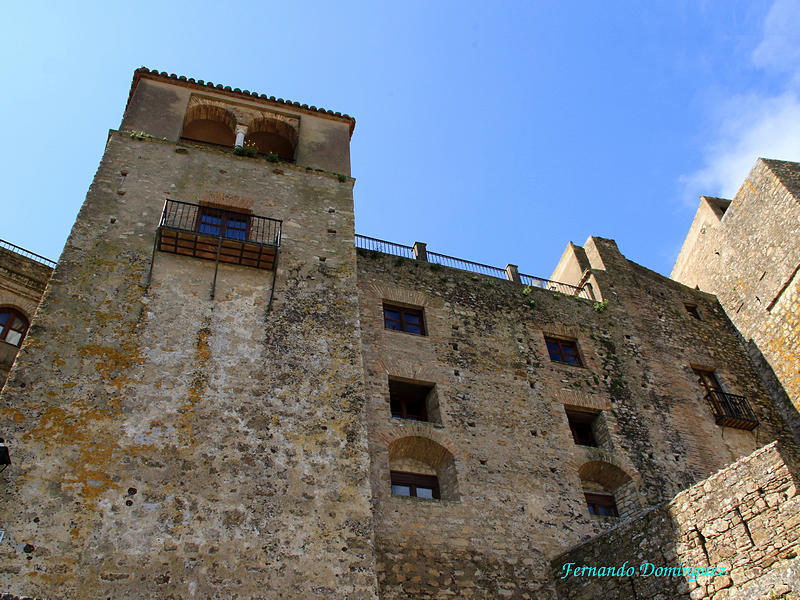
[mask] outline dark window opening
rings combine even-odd
[[[247,241],[250,220],[247,214],[237,213],[209,207],[201,206],[198,211],[197,224],[197,232],[242,241]]]
[[[570,410],[566,410],[569,425],[573,438],[575,444],[586,446],[597,447],[598,445],[594,430],[594,425],[599,413],[578,411]]]
[[[426,475],[397,471],[390,471],[392,495],[432,499],[440,499],[438,478],[434,475]]]
[[[412,420],[429,421],[428,400],[433,391],[434,385],[429,385],[419,384],[389,379],[390,405],[391,413],[392,417]]]
[[[691,304],[685,304],[686,311],[692,316],[697,319],[701,321],[701,318],[697,305]]]
[[[614,495],[605,494],[591,493],[585,492],[584,494],[590,515],[614,517],[618,517],[619,516]]]
[[[9,308],[2,308],[0,311],[0,340],[4,341],[15,346],[20,346],[28,329],[29,324],[27,320],[19,311]]]
[[[723,392],[722,388],[713,370],[702,369],[700,368],[693,368],[694,373],[698,376],[698,380],[707,395],[708,394],[714,392]]]
[[[419,335],[425,335],[423,315],[422,309],[402,307],[386,304],[383,307],[385,328],[409,333]]]
[[[545,337],[547,347],[551,361],[563,363],[578,366],[582,366],[576,343],[575,341],[569,341],[555,338]]]

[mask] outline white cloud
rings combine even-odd
[[[765,19],[764,26],[764,37],[753,53],[753,62],[758,67],[796,74],[800,57],[800,40],[798,40],[798,31],[800,31],[800,0],[776,0],[770,9]]]
[[[691,206],[696,206],[699,195],[714,195],[731,198],[742,183],[758,157],[800,161],[800,34],[800,0],[776,0],[765,18],[762,39],[751,55],[755,67],[782,74],[785,78],[782,92],[772,96],[755,93],[733,95],[713,109],[712,141],[706,149],[704,167],[681,179],[685,187],[685,201]]]
[[[687,177],[683,178],[687,191],[693,197],[687,199],[693,207],[696,203],[699,195],[714,195],[732,198],[759,157],[800,161],[800,101],[794,92],[788,91],[778,97],[768,98],[753,96],[736,98],[729,101],[721,108],[722,112],[717,139],[706,151],[706,166]]]

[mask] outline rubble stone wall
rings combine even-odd
[[[784,454],[776,443],[772,443],[680,493],[672,500],[554,559],[551,564],[559,598],[565,600],[645,600],[712,599],[761,600],[797,597],[800,593],[800,503],[798,472],[792,458]]]

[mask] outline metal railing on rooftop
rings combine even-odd
[[[0,239],[0,246],[25,257],[55,269],[57,264],[56,262],[11,243],[4,240]]]
[[[398,244],[366,236],[355,234],[355,244],[357,248],[408,258],[414,258],[413,247]]]
[[[505,269],[433,252],[427,250],[423,244],[408,246],[356,234],[355,239],[355,244],[358,248],[411,259],[420,259],[431,263],[480,274],[500,279],[512,280],[527,286],[538,288],[591,300],[595,299],[586,286],[580,287],[533,276],[511,272]]]
[[[478,273],[502,279],[507,279],[506,270],[499,268],[446,255],[427,251],[428,262],[462,270]]]
[[[520,279],[522,284],[527,286],[539,288],[561,293],[568,295],[576,296],[588,299],[593,299],[588,291],[585,287],[579,287],[568,284],[524,274],[520,273]]]

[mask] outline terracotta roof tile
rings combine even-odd
[[[355,119],[349,115],[293,101],[248,91],[213,83],[168,73],[164,71],[151,70],[144,67],[135,70],[128,101],[129,104],[139,80],[143,77],[154,79],[164,79],[179,83],[194,89],[211,88],[218,92],[227,93],[231,95],[264,101],[274,104],[288,106],[308,112],[327,115],[350,123],[351,136],[355,126]]]

